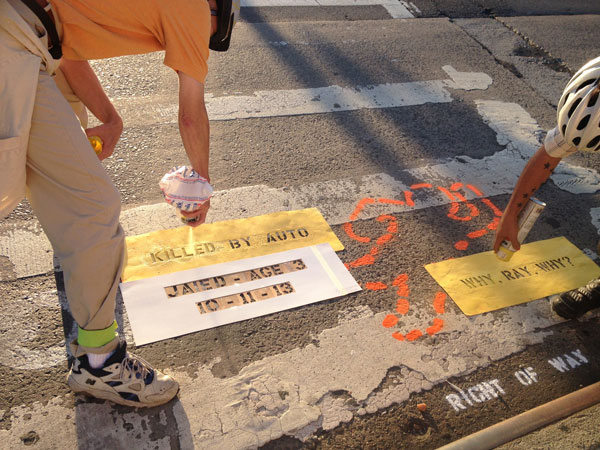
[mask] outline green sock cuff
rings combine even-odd
[[[117,335],[116,330],[118,326],[116,320],[115,320],[111,326],[101,330],[85,330],[78,326],[78,334],[77,343],[82,346],[87,347],[101,347],[112,341]]]

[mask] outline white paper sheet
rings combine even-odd
[[[306,247],[273,254],[188,270],[121,284],[121,290],[136,345],[141,345],[297,307],[345,295],[362,290],[328,243]],[[227,303],[233,304],[235,297],[230,297],[228,302],[222,298],[237,295],[237,302],[251,298],[257,301],[237,306],[223,306]],[[232,283],[232,279],[243,278],[232,275],[253,273],[252,278],[263,277],[244,282]],[[280,264],[299,260],[303,262],[285,266],[293,267],[290,272],[278,274]],[[260,273],[257,268],[264,268],[265,278]]]

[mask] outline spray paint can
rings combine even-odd
[[[90,143],[96,154],[97,155],[99,155],[102,151],[103,142],[101,138],[97,136],[92,136],[88,138],[88,139]]]
[[[522,243],[533,226],[533,225],[542,212],[546,205],[544,202],[532,197],[518,215],[518,230],[517,238],[520,243]],[[516,251],[512,245],[507,239],[501,243],[499,250],[496,253],[497,258],[505,262],[509,261]]]

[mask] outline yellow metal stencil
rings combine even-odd
[[[127,254],[122,278],[123,282],[147,278],[188,269],[258,256],[324,243],[329,243],[335,251],[341,251],[344,247],[316,207],[302,210],[279,212],[251,218],[226,221],[202,225],[196,228],[184,227],[153,232],[126,238]]]
[[[559,293],[579,287],[600,276],[600,268],[590,259],[564,237],[550,239],[522,245],[509,262],[498,260],[492,251],[486,252],[426,265],[425,268],[442,287],[466,315],[475,315],[523,303]]]

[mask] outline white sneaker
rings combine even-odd
[[[126,351],[126,343],[123,341],[101,368],[95,369],[90,366],[86,355],[76,358],[67,379],[68,384],[74,392],[86,394],[94,397],[111,401],[118,404],[136,407],[151,407],[163,404],[172,399],[177,394],[179,387],[178,383],[172,378],[154,369],[144,360]]]

